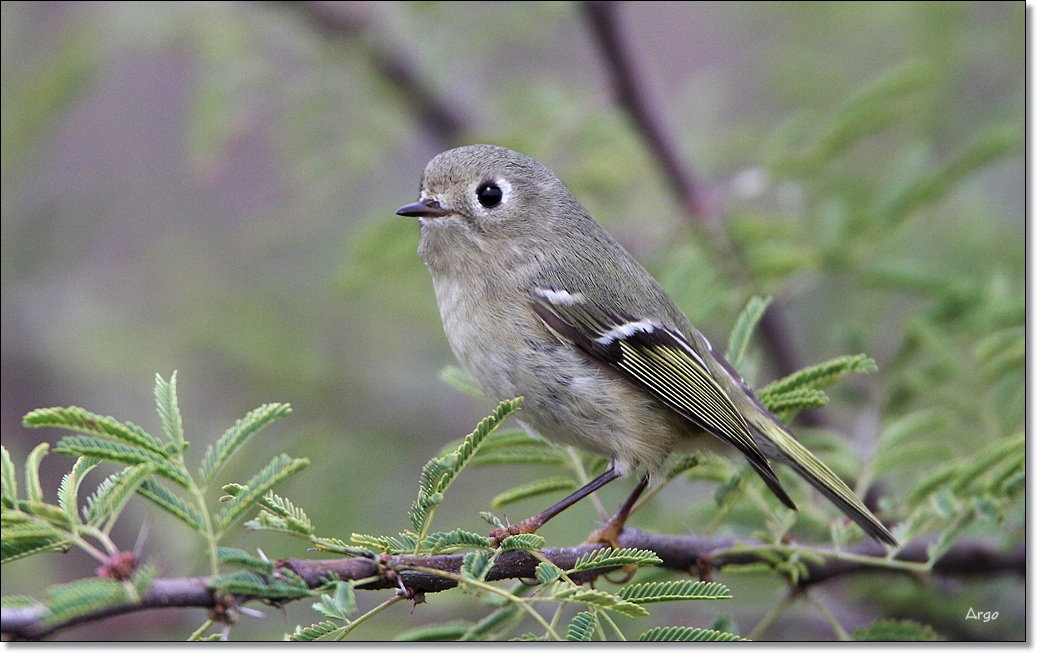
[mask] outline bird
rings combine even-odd
[[[534,159],[497,145],[477,144],[450,149],[434,157],[423,171],[419,199],[396,210],[398,215],[417,219],[420,226],[419,254],[429,270],[447,341],[460,365],[487,397],[498,401],[523,396],[517,419],[530,435],[608,458],[610,465],[601,475],[545,511],[491,534],[496,540],[513,533],[531,533],[572,504],[617,478],[640,470],[644,473],[633,492],[598,535],[614,543],[640,494],[654,483],[670,455],[712,451],[727,457],[744,457],[774,495],[788,508],[797,509],[770,462],[782,463],[801,476],[875,540],[896,547],[897,541],[854,492],[761,403],[750,386],[707,340],[657,282],[591,215],[552,171]]]

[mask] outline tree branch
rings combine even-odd
[[[463,110],[437,93],[419,71],[419,67],[406,50],[387,48],[385,39],[378,39],[374,36],[375,28],[370,17],[372,8],[352,3],[304,2],[284,2],[276,4],[299,15],[326,37],[345,40],[360,40],[364,45],[369,63],[393,87],[397,89],[420,123],[445,147],[459,143],[466,129],[472,122]]]
[[[321,560],[285,559],[278,562],[278,568],[294,571],[312,588],[320,587],[334,574],[343,580],[370,580],[358,585],[358,589],[406,589],[418,593],[439,592],[455,586],[455,581],[411,569],[418,566],[456,573],[460,570],[463,554],[424,557],[383,555],[379,559],[355,558]],[[111,606],[72,618],[60,624],[45,624],[45,608],[2,608],[2,632],[5,639],[37,640],[74,625],[122,614],[158,608],[179,607],[214,608],[221,603],[226,607],[264,598],[256,597],[218,598],[208,585],[209,577],[157,579],[138,604],[128,603]],[[662,566],[700,576],[729,565],[757,563],[765,560],[757,551],[737,551],[739,543],[751,547],[764,545],[730,538],[706,538],[666,535],[625,528],[620,537],[619,546],[653,550],[663,561]],[[1025,575],[1026,557],[1023,543],[1008,551],[1002,551],[987,541],[967,540],[956,544],[931,568],[934,574],[961,577],[998,574]],[[905,572],[896,569],[854,560],[827,558],[823,564],[808,564],[809,577],[798,583],[801,588],[855,573]],[[538,559],[524,551],[510,551],[498,555],[487,581],[535,578]],[[576,547],[543,549],[543,555],[562,569],[571,569],[581,556],[602,546],[585,544]],[[894,561],[922,563],[927,560],[927,542],[921,540],[906,547]],[[840,554],[883,558],[886,549],[870,541],[843,550]],[[588,582],[610,570],[601,569],[577,574],[574,581]],[[833,555],[831,550],[811,549],[816,553]]]
[[[584,12],[612,79],[617,102],[629,115],[634,127],[642,136],[650,152],[655,156],[668,183],[691,217],[700,222],[714,221],[718,215],[717,207],[708,202],[706,186],[683,161],[666,117],[667,113],[654,90],[644,82],[648,77],[641,73],[621,32],[617,2],[596,1],[583,3]]]
[[[710,192],[708,185],[683,161],[658,94],[647,82],[648,76],[642,74],[623,35],[619,13],[623,3],[608,1],[591,1],[582,4],[590,31],[600,49],[615,90],[617,102],[628,114],[637,132],[641,134],[650,153],[657,161],[668,183],[693,223],[699,225],[710,238],[719,262],[741,261],[741,255],[729,238],[720,219],[721,209],[718,194]],[[768,355],[781,377],[799,370],[802,366],[784,320],[781,307],[774,302],[762,318],[759,327]],[[810,426],[821,426],[818,411],[802,412],[800,421]],[[744,267],[732,272],[744,280],[749,275]]]

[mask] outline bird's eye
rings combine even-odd
[[[484,182],[480,185],[476,191],[478,201],[483,207],[490,208],[497,206],[502,201],[503,195],[503,191],[497,184]]]

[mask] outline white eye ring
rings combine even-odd
[[[506,180],[502,178],[482,181],[474,190],[476,202],[485,209],[494,209],[499,207],[509,200],[512,189],[512,185]],[[497,191],[500,195],[492,194],[487,191]]]
[[[503,179],[494,180],[502,192],[502,198],[499,204],[505,204],[509,200],[512,190],[512,186],[507,180],[502,178]]]

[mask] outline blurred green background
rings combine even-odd
[[[181,410],[195,457],[243,413],[266,401],[291,402],[294,414],[263,433],[230,472],[246,475],[281,450],[314,462],[282,490],[312,516],[322,534],[395,533],[405,527],[421,467],[448,442],[466,434],[491,407],[439,381],[438,371],[452,361],[417,245],[418,226],[392,212],[416,198],[420,173],[433,154],[462,143],[489,142],[520,150],[552,168],[602,223],[655,274],[714,343],[723,343],[741,307],[752,294],[775,294],[790,332],[794,355],[804,364],[863,350],[878,360],[880,374],[843,383],[825,413],[859,459],[868,460],[883,428],[918,411],[942,416],[905,457],[877,474],[890,498],[939,463],[967,457],[991,440],[1023,429],[1024,221],[1024,4],[1015,2],[919,3],[629,3],[618,14],[647,84],[655,88],[680,153],[706,181],[743,259],[724,261],[700,240],[615,96],[579,5],[571,3],[2,3],[2,436],[16,461],[56,433],[27,432],[20,418],[35,407],[73,404],[157,429],[150,392],[154,375],[178,371]],[[827,585],[819,595],[847,628],[890,614],[932,622],[947,638],[1023,638],[1022,580],[932,581],[926,589],[896,577],[877,600],[866,580]],[[723,611],[748,630],[782,593],[777,581],[732,576],[733,602],[653,611],[660,623],[707,626]],[[440,524],[484,532],[478,513],[496,493],[531,478],[528,469],[467,470],[437,517]],[[674,533],[695,532],[709,522],[713,486],[671,486],[633,520],[635,526]],[[202,611],[163,611],[120,618],[66,632],[69,639],[181,639],[204,619]],[[4,567],[2,593],[32,593],[47,584],[91,574],[94,563],[75,553],[31,558]],[[472,598],[444,596],[410,611],[399,606],[356,632],[357,639],[384,639],[417,624],[484,612]],[[205,570],[191,533],[158,515],[145,554],[171,577]],[[273,638],[318,618],[302,601],[261,621],[243,617],[234,638]],[[586,502],[543,530],[552,545],[578,543],[598,518]],[[440,128],[422,111],[419,87],[403,88],[385,62],[402,62],[458,121]],[[830,638],[819,615],[802,607],[768,633],[774,639]],[[296,540],[239,532],[229,543],[276,558],[306,555]],[[55,455],[44,460],[44,487],[53,489],[72,461]],[[122,520],[115,537],[131,548],[147,506]],[[965,623],[959,607],[1003,611],[997,623]],[[878,79],[891,87],[878,104],[854,103]],[[768,357],[757,350],[751,384],[772,379]],[[1023,534],[981,524],[976,533],[1005,543]],[[945,612],[920,608],[918,592],[946,598]],[[543,507],[531,500],[502,512],[515,521]],[[601,493],[608,507],[630,490],[629,480]],[[718,533],[752,534],[753,516]],[[864,107],[850,134],[831,129]],[[384,598],[362,592],[362,608]]]

